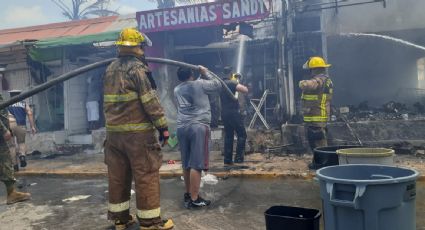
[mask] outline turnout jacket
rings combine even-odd
[[[150,72],[147,65],[140,59],[134,55],[126,54],[121,56],[115,61],[108,66],[104,79],[104,110],[106,121],[106,128],[107,132],[142,132],[155,130],[153,128],[160,129],[167,128],[167,122],[163,110],[156,92],[150,78]]]
[[[330,115],[330,104],[332,99],[333,91],[333,85],[332,81],[328,76],[323,74],[320,74],[313,77],[309,80],[305,80],[300,82],[299,86],[302,91],[301,101],[302,99],[302,109],[304,122],[309,125],[314,126],[325,127]]]

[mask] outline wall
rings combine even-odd
[[[81,75],[83,76],[76,77],[64,82],[64,99],[65,129],[68,135],[86,133],[88,125],[87,118],[86,106],[87,88],[87,76],[90,72],[86,74]],[[64,67],[64,73],[69,71],[77,68],[77,66],[68,63]]]
[[[9,90],[16,89],[24,90],[29,88],[30,83],[28,67],[26,63],[21,63],[11,64],[7,65],[6,71],[4,72],[4,76],[8,82]]]
[[[338,13],[333,10],[328,10],[322,11],[326,14],[327,24],[326,32],[330,33],[347,32],[366,32],[375,31],[373,32],[399,30],[419,28],[424,28],[425,14],[423,14],[423,9],[425,9],[425,1],[421,0],[386,0],[387,4],[386,8],[383,7],[382,3],[375,3],[349,7],[339,8]],[[364,0],[352,0],[348,2],[364,2]]]

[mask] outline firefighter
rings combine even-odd
[[[132,28],[127,28],[122,30],[116,44],[118,48],[119,58],[108,66],[104,79],[104,110],[106,122],[105,162],[108,168],[109,196],[108,219],[114,221],[116,229],[124,229],[130,226],[135,222],[135,218],[129,213],[130,203],[130,194],[133,177],[135,181],[137,216],[141,229],[154,229],[158,230],[167,229],[172,229],[174,225],[172,220],[165,220],[160,217],[160,194],[159,169],[162,163],[161,147],[155,134],[155,129],[159,131],[159,140],[163,147],[167,142],[169,137],[167,121],[155,89],[156,85],[148,68],[144,53],[144,47],[152,45],[147,36]]]
[[[330,105],[333,93],[333,85],[332,81],[327,74],[327,70],[331,65],[326,63],[324,59],[320,57],[312,57],[303,65],[303,69],[306,69],[310,71],[311,79],[307,80],[303,80],[299,82],[299,86],[302,91],[302,97],[301,95],[303,119],[305,124],[308,141],[311,149],[313,150],[317,147],[327,146],[327,136],[326,131],[327,121],[329,120],[330,112]]]
[[[13,165],[10,152],[6,141],[11,141],[12,137],[9,127],[8,114],[7,109],[1,109],[0,112],[0,173],[0,180],[5,184],[7,192],[7,204],[11,204],[24,201],[29,200],[31,196],[29,193],[25,193],[17,192],[15,186],[16,180],[14,177],[14,171],[12,165]],[[0,96],[0,101],[4,101],[1,95]]]

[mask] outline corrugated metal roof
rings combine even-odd
[[[12,29],[0,30],[0,45],[13,43],[17,41],[40,40],[50,38],[54,38],[70,36],[88,35],[111,31],[116,31],[126,27],[135,27],[137,24],[135,18],[135,13],[130,15],[122,16],[113,16],[91,19],[50,24],[20,28]]]

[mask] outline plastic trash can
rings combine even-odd
[[[266,230],[319,230],[320,226],[320,222],[321,212],[315,209],[309,209],[297,207],[281,206],[273,206],[265,211]]]
[[[346,149],[340,149],[336,151],[338,155],[339,161],[339,165],[350,164],[371,164],[390,165],[390,166],[394,164],[394,150],[385,148],[348,148]]]
[[[345,145],[341,145],[339,146],[334,146],[318,147],[314,149],[313,154],[313,160],[311,164],[310,163],[309,168],[314,169],[319,169],[323,167],[331,166],[339,164],[337,152],[336,151],[340,149],[355,148],[361,147],[363,146]]]
[[[350,165],[331,166],[323,168],[317,171],[317,176],[320,182],[320,195],[322,200],[323,207],[325,230],[416,230],[416,214],[415,210],[416,188],[416,180],[419,175],[417,171],[411,169],[380,165],[368,165],[354,164]]]

